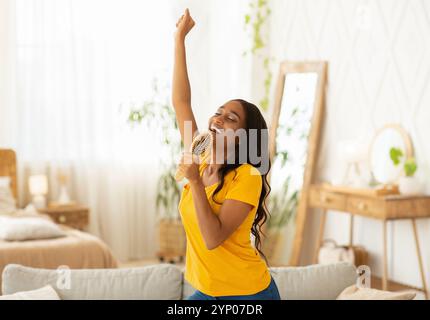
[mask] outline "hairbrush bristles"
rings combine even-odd
[[[196,155],[200,155],[209,149],[210,149],[212,142],[212,134],[211,134],[207,132],[199,135],[195,138],[191,146],[191,152]]]
[[[190,152],[195,155],[199,156],[200,161],[203,162],[207,161],[211,153],[212,144],[213,140],[212,134],[209,132],[204,132],[200,134],[196,136],[196,137],[193,141],[190,148]],[[184,177],[182,171],[181,173],[178,168],[175,175],[175,179],[180,182]]]

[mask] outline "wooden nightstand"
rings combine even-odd
[[[66,225],[76,229],[83,230],[86,228],[89,222],[89,208],[83,206],[77,205],[71,206],[55,206],[49,207],[42,209],[38,209],[39,212],[49,215],[56,223]]]

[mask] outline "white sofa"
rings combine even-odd
[[[53,287],[60,297],[65,300],[88,299],[144,299],[177,300],[184,299],[195,291],[183,277],[183,269],[171,264],[159,264],[136,268],[124,269],[88,269],[72,270],[68,273],[60,272],[56,270],[39,269],[10,264],[4,270],[2,276],[2,294],[12,294],[17,292],[37,289],[49,284]],[[314,265],[303,267],[271,267],[270,271],[278,287],[282,299],[292,299],[296,300],[309,299],[335,299],[346,287],[350,286],[356,282],[357,274],[354,266],[347,263],[337,263],[329,265]]]

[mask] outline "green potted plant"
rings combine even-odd
[[[152,98],[144,102],[140,107],[131,109],[128,116],[128,122],[132,125],[144,125],[156,128],[161,133],[160,138],[160,145],[165,149],[163,153],[169,155],[166,157],[160,157],[160,164],[162,171],[157,183],[156,204],[156,212],[160,217],[158,221],[158,230],[160,247],[157,255],[161,261],[168,260],[173,263],[177,258],[181,262],[185,256],[186,244],[186,238],[182,223],[179,215],[178,208],[181,192],[181,186],[174,178],[177,166],[174,160],[181,153],[182,143],[178,134],[178,129],[174,112],[169,101],[168,86],[160,87],[156,78],[153,83],[153,94]]]
[[[417,169],[417,165],[416,161],[414,157],[408,157],[403,162],[403,175],[398,179],[399,193],[407,195],[414,195],[423,193],[423,188],[422,184],[415,175]],[[390,157],[396,167],[402,163],[401,159],[404,158],[404,154],[402,150],[398,148],[392,147],[390,150]]]
[[[269,211],[271,214],[270,218],[267,223],[267,236],[263,242],[263,250],[266,256],[271,263],[278,263],[281,258],[281,253],[284,248],[285,238],[285,229],[293,219],[297,208],[299,191],[290,191],[289,189],[291,177],[288,177],[283,184],[281,188],[269,196],[268,207]]]
[[[293,227],[290,223],[294,220],[299,198],[300,190],[291,188],[291,182],[292,176],[288,175],[282,184],[277,190],[273,190],[268,199],[268,208],[271,215],[267,225],[267,237],[263,240],[264,251],[269,260],[273,263],[278,263],[281,259],[286,241],[286,237],[290,237],[294,230],[290,229],[285,230],[285,228]],[[276,152],[274,156],[274,163],[279,171],[285,171],[290,164],[289,150],[286,145],[276,147]],[[292,125],[279,124],[277,131],[277,137],[282,136],[290,136],[294,134],[304,141],[308,138],[306,134],[299,134],[292,121]],[[290,120],[295,120],[298,113],[299,106],[292,110]]]

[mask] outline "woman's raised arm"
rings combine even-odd
[[[185,39],[187,34],[193,27],[195,23],[191,17],[187,8],[184,13],[177,23],[177,30],[175,34],[175,51],[173,75],[172,96],[172,101],[176,114],[176,118],[185,150],[189,150],[194,134],[198,131],[191,105],[191,92],[187,69],[186,60]],[[191,130],[186,133],[186,127],[185,122],[188,122],[188,129],[191,125]]]

